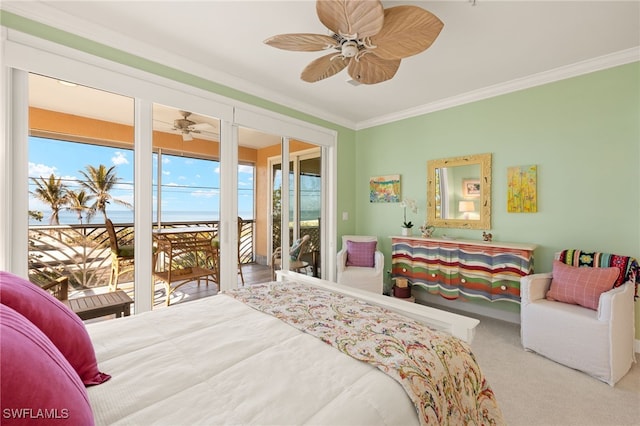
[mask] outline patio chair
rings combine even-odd
[[[112,261],[111,271],[109,279],[109,291],[117,291],[119,278],[123,274],[130,272],[134,270],[134,248],[133,244],[127,245],[119,245],[116,233],[112,222],[110,219],[106,219],[105,223],[109,238],[111,249],[111,263]]]
[[[42,289],[47,291],[59,300],[68,300],[68,277],[62,276],[45,284],[39,285]]]
[[[289,270],[299,272],[305,269],[311,265],[302,259],[302,257],[306,252],[308,248],[310,239],[310,235],[304,235],[303,237],[295,241],[289,252],[290,259],[289,264]],[[272,279],[276,280],[276,270],[281,269],[282,263],[282,252],[281,247],[277,247],[272,256],[271,268],[272,272]]]

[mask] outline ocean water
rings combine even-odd
[[[215,221],[219,220],[219,211],[162,211],[162,222],[191,221]],[[131,210],[115,210],[111,211],[107,210],[107,216],[115,223],[133,223],[135,213]],[[66,225],[79,224],[78,218],[76,213],[64,210],[59,212],[59,221],[61,225]],[[43,211],[44,216],[42,221],[38,221],[30,218],[29,225],[48,225],[51,215],[51,211]],[[83,214],[83,224],[104,224],[103,213],[97,213],[89,222]],[[253,212],[238,212],[243,219],[253,219]],[[153,222],[158,221],[155,212],[153,216]]]
[[[162,222],[169,222],[196,221],[206,222],[219,220],[219,211],[188,211],[162,211]],[[115,223],[133,223],[135,213],[131,210],[107,210],[107,216]],[[65,210],[59,212],[59,221],[60,225],[77,225],[79,222],[76,213]],[[316,210],[302,210],[300,221],[317,221],[321,214]],[[29,218],[29,226],[42,225],[49,225],[51,211],[43,211],[43,220],[39,221]],[[87,221],[86,217],[83,215],[83,224],[95,224],[100,225],[104,223],[103,215],[100,212],[92,217],[91,221]],[[239,211],[239,216],[246,220],[250,220],[255,219],[252,211]],[[153,222],[157,221],[155,211],[153,217]]]

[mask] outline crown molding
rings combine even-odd
[[[376,126],[390,123],[478,101],[542,85],[634,62],[640,61],[640,47],[635,47],[626,50],[583,61],[577,63],[502,83],[491,86],[409,109],[357,123],[355,131]]]

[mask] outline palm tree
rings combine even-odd
[[[86,211],[88,220],[92,217],[95,212],[89,205],[88,207],[88,202],[93,199],[93,196],[89,195],[83,190],[76,192],[72,190],[68,190],[68,198],[67,202],[68,206],[66,209],[71,211],[75,211],[77,215],[80,224],[84,223],[82,214]]]
[[[40,211],[36,211],[30,210],[29,209],[28,214],[30,218],[38,221],[42,221],[43,217],[43,213]]]
[[[115,165],[108,168],[102,164],[96,167],[89,165],[85,166],[86,171],[79,171],[85,178],[79,183],[89,191],[91,197],[96,199],[90,207],[94,212],[102,212],[106,223],[107,216],[106,211],[107,204],[112,200],[116,203],[130,208],[134,208],[131,204],[125,201],[113,198],[109,192],[113,189],[120,179],[115,175]]]
[[[48,179],[41,176],[40,178],[31,178],[32,182],[36,185],[36,188],[30,192],[35,198],[47,204],[51,207],[52,212],[49,223],[51,225],[59,225],[59,210],[67,203],[68,191],[65,185],[61,182],[61,178],[56,178],[53,172]]]

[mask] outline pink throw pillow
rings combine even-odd
[[[76,371],[82,381],[86,385],[97,385],[107,380],[112,376],[99,372],[93,346],[84,324],[77,315],[58,300],[38,286],[13,274],[0,271],[0,303],[13,309],[25,317],[41,330],[58,349]]]
[[[27,319],[11,308],[0,304],[0,369],[2,373],[0,396],[0,405],[2,409],[2,425],[21,424],[94,425],[94,419],[86,390],[75,371],[61,353],[41,331]]]
[[[575,304],[595,310],[598,309],[600,295],[604,292],[612,289],[620,271],[618,267],[608,267],[604,268],[594,267],[576,267],[567,265],[559,261],[555,260],[553,264],[552,280],[549,290],[546,295],[547,299],[566,303]]]
[[[373,267],[375,263],[375,254],[377,243],[377,241],[361,242],[347,240],[347,257],[346,266]]]

